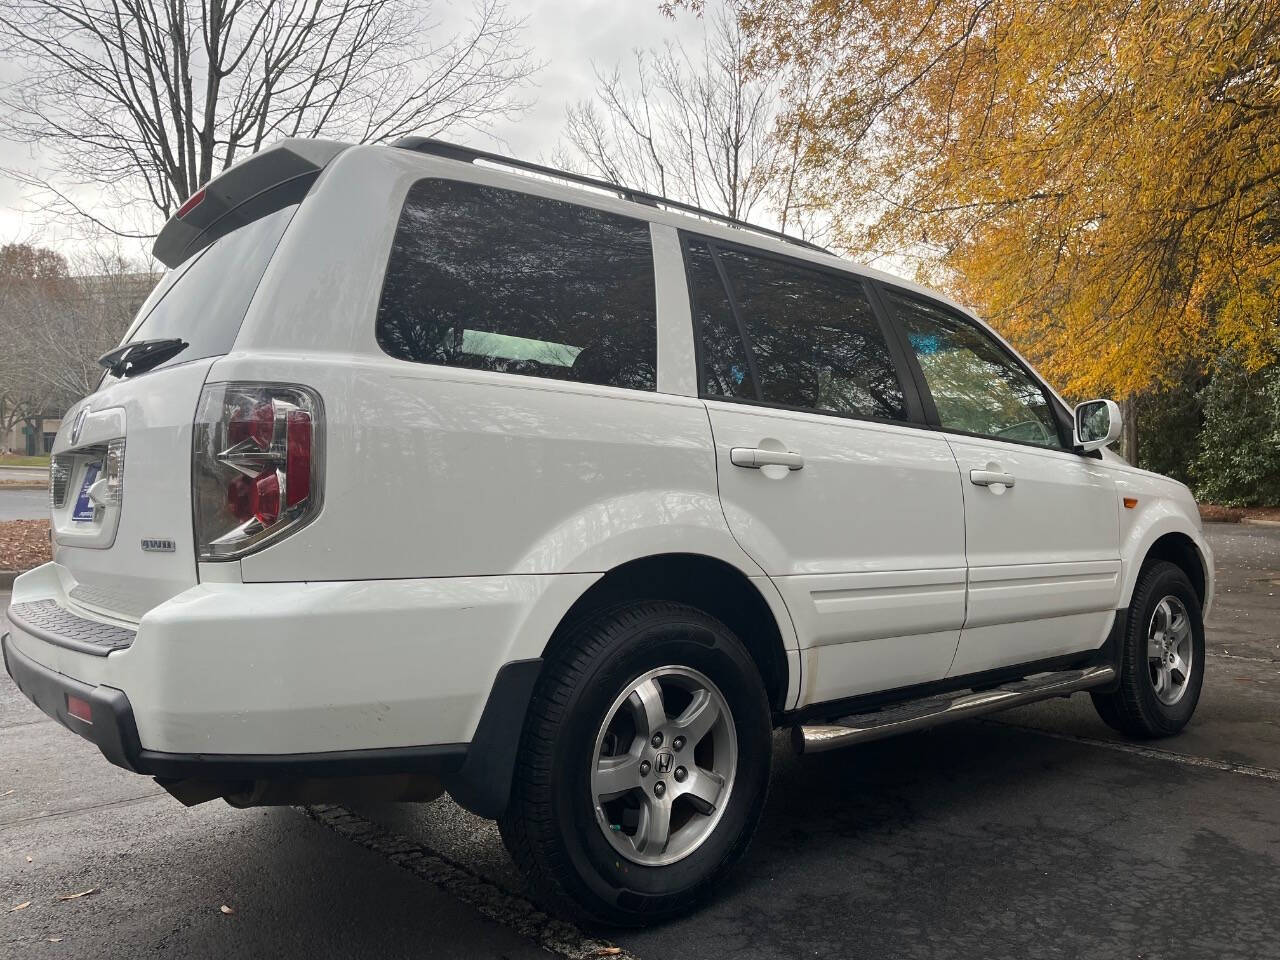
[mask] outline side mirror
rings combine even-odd
[[[1086,452],[1095,450],[1108,445],[1119,439],[1123,426],[1123,420],[1119,406],[1111,400],[1099,399],[1085,402],[1076,406],[1074,412],[1074,444]]]

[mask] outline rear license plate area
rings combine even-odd
[[[89,497],[89,490],[100,474],[102,465],[99,461],[86,464],[84,476],[81,483],[78,495],[72,510],[71,521],[78,523],[93,522],[96,517],[96,506]]]

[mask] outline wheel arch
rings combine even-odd
[[[1182,569],[1190,581],[1203,608],[1207,602],[1207,566],[1195,542],[1185,533],[1174,531],[1165,533],[1156,538],[1147,550],[1143,560],[1143,566],[1154,560],[1161,560],[1169,562]]]
[[[543,651],[543,658],[579,622],[604,609],[620,604],[650,600],[677,602],[693,606],[721,621],[743,642],[760,671],[774,713],[783,711],[799,686],[787,651],[796,647],[794,632],[781,598],[766,577],[751,577],[725,560],[701,554],[673,553],[644,556],[613,567],[584,591],[563,616]]]
[[[795,632],[781,597],[766,576],[752,577],[724,560],[702,554],[678,553],[645,556],[619,564],[592,581],[565,610],[537,657],[510,660],[500,668],[461,767],[441,779],[455,801],[477,815],[492,819],[501,817],[509,801],[516,754],[532,696],[550,651],[565,639],[575,623],[613,605],[650,600],[663,600],[690,604],[719,619],[741,639],[760,670],[775,716],[790,706],[798,694],[800,677]]]

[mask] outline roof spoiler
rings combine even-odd
[[[286,139],[241,161],[210,181],[186,201],[160,231],[153,247],[153,255],[168,268],[175,267],[222,236],[246,224],[302,200],[324,167],[350,145],[331,141],[302,139]]]

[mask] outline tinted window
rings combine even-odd
[[[125,341],[179,338],[188,342],[189,347],[159,367],[228,353],[233,345],[256,288],[283,233],[298,205],[294,204],[232,231],[166,274],[138,311],[140,319]]]
[[[1055,419],[1044,391],[999,343],[975,325],[935,303],[891,291],[887,295],[896,317],[905,329],[935,403],[942,426],[984,436],[1056,448],[1063,447]]]
[[[722,265],[749,347],[760,400],[781,405],[856,416],[899,420],[907,418],[905,395],[881,329],[861,281],[855,277],[838,275],[792,262],[712,244],[713,254]],[[704,335],[705,380],[735,381],[734,361],[717,361],[717,349],[707,346]],[[711,280],[694,275],[694,295]],[[720,395],[742,396],[746,381],[735,392],[723,391]],[[699,320],[707,311],[699,304]],[[733,356],[726,346],[720,355]]]
[[[702,361],[702,391],[704,395],[758,399],[755,383],[731,306],[709,247],[701,241],[690,241],[686,247],[686,262],[689,273],[693,308]]]
[[[377,340],[390,355],[410,361],[649,390],[656,388],[656,308],[650,232],[645,222],[567,203],[474,184],[428,178],[411,187],[399,223],[387,269],[377,320]]]

